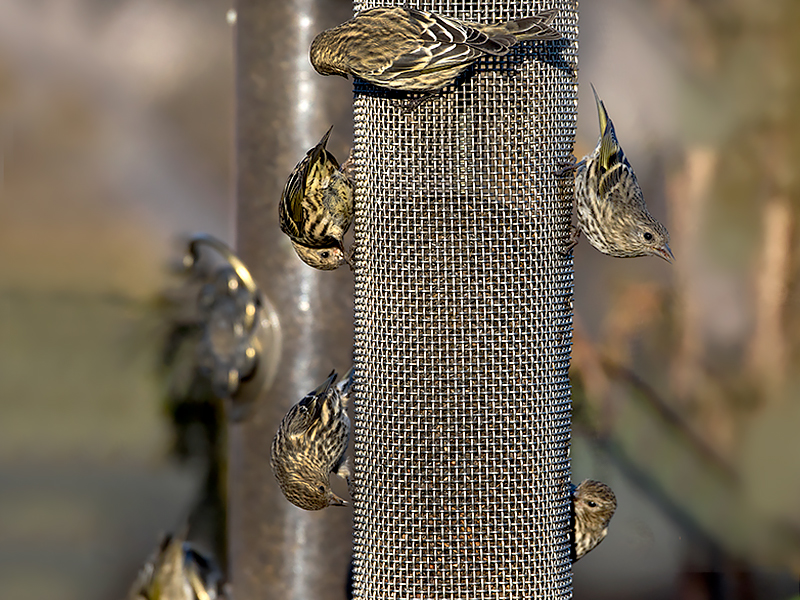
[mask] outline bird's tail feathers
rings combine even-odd
[[[563,38],[562,34],[553,28],[551,24],[557,14],[557,8],[541,12],[537,16],[510,21],[502,25],[504,29],[508,34],[515,36],[517,40],[524,41],[533,39],[540,40],[557,40]]]
[[[342,399],[342,403],[346,408],[353,388],[353,368],[351,367],[341,380],[336,387]]]
[[[326,380],[316,388],[311,393],[316,396],[322,395],[328,391],[331,386],[336,380],[338,376],[334,368],[331,372]]]
[[[321,157],[327,155],[326,146],[333,127],[333,124],[323,136],[317,145],[316,145],[308,152],[310,160],[309,161],[309,165],[313,165],[320,161]],[[338,162],[335,168],[339,167]]]
[[[320,141],[317,145],[323,149],[326,148],[326,147],[328,140],[333,128],[333,124],[331,126],[323,136]]]
[[[596,102],[601,135],[599,162],[605,169],[609,169],[618,161],[621,154],[621,147],[617,139],[614,127],[603,102],[599,97],[593,85],[591,85]]]
[[[306,396],[303,401],[308,400],[311,405],[310,410],[313,420],[312,422],[319,419],[324,405],[328,397],[328,392],[337,379],[337,374],[335,370],[333,370],[326,380]]]

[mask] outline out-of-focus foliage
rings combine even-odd
[[[792,0],[666,1],[650,4],[650,10],[682,43],[674,58],[684,85],[676,91],[683,130],[679,159],[666,164],[666,193],[675,260],[671,283],[623,281],[612,286],[598,333],[592,337],[577,323],[573,372],[578,381],[576,425],[592,429],[621,460],[637,468],[685,518],[685,525],[703,534],[709,543],[749,562],[800,569],[800,471],[796,467],[800,454],[800,379],[797,235],[795,231],[800,200],[797,166],[800,162],[800,4]]]

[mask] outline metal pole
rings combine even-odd
[[[345,580],[351,552],[351,509],[335,508],[308,513],[291,505],[282,495],[269,468],[270,443],[278,425],[288,408],[314,387],[335,367],[340,373],[350,368],[352,351],[352,274],[346,267],[334,272],[317,272],[301,262],[279,229],[277,205],[285,181],[294,166],[332,124],[336,125],[328,149],[345,161],[352,129],[351,90],[344,80],[319,77],[308,63],[308,49],[315,34],[352,16],[350,3],[325,0],[237,0],[236,47],[237,250],[262,290],[270,299],[278,312],[284,346],[275,383],[244,424],[231,426],[229,477],[229,535],[230,571],[237,599],[338,600],[344,599]]]

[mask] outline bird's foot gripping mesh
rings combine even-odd
[[[394,97],[358,82],[355,103],[355,158],[357,163],[355,345],[356,375],[354,597],[363,599],[418,598],[517,599],[571,597],[571,573],[568,550],[570,401],[568,374],[572,319],[572,259],[562,251],[569,240],[571,184],[554,176],[572,153],[577,113],[577,5],[567,1],[515,4],[476,0],[472,2],[421,2],[414,7],[469,21],[490,22],[527,16],[551,7],[559,10],[554,25],[565,37],[555,42],[521,42],[508,56],[481,60],[455,86],[410,112],[402,111]],[[356,11],[374,6],[362,1]]]

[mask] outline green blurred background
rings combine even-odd
[[[620,506],[607,541],[574,569],[577,598],[789,598],[796,594],[800,567],[800,413],[797,213],[800,149],[800,1],[786,0],[598,0],[581,5],[579,158],[594,146],[598,132],[590,81],[604,100],[655,216],[668,224],[677,261],[671,266],[655,259],[618,260],[601,256],[583,240],[576,249],[576,318],[572,374],[575,392],[574,479],[603,478],[617,491]],[[11,600],[89,600],[121,597],[160,536],[188,517],[206,492],[207,447],[189,444],[166,403],[168,383],[159,363],[171,315],[163,293],[178,284],[168,266],[182,255],[178,237],[201,229],[232,241],[233,60],[227,0],[6,0],[0,3],[0,127],[3,181],[0,220],[0,595]]]

